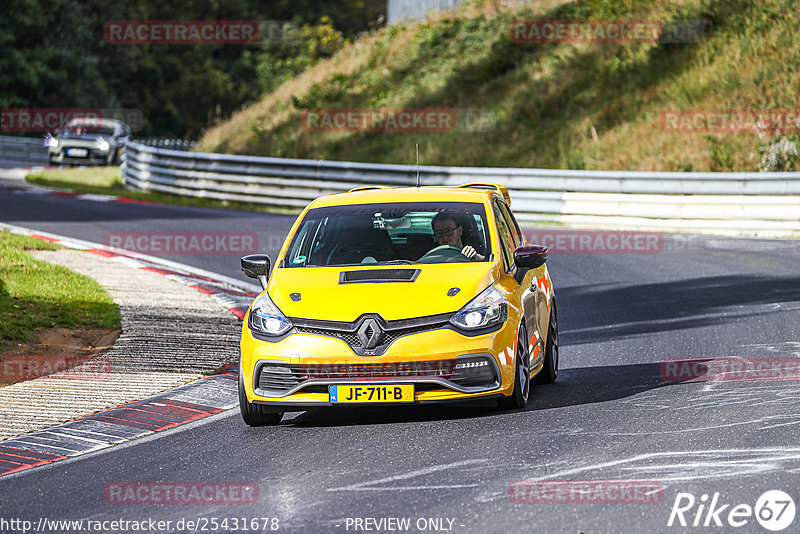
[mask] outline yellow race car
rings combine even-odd
[[[241,415],[248,426],[278,424],[284,412],[324,406],[348,405],[434,403],[495,400],[503,408],[523,408],[528,401],[530,381],[553,382],[558,374],[558,331],[556,298],[546,264],[547,247],[527,244],[509,207],[511,198],[505,185],[474,183],[456,187],[361,188],[316,199],[303,211],[291,229],[271,272],[269,257],[257,253],[241,259],[243,273],[260,281],[264,291],[254,300],[244,319],[240,347],[239,396]]]

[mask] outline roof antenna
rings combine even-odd
[[[416,183],[416,187],[418,188],[420,187],[420,183],[419,162],[419,146],[417,142],[416,147],[416,158],[417,162]]]

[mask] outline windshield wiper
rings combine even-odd
[[[389,260],[385,262],[385,263],[389,265],[404,264],[413,264],[417,262],[405,259],[395,259],[393,260]]]

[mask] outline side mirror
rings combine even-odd
[[[267,275],[269,271],[271,262],[268,256],[264,254],[251,254],[241,258],[241,268],[243,273],[248,277],[257,279],[261,285],[262,289],[266,289],[267,283]]]
[[[522,283],[524,277],[528,270],[538,268],[546,262],[548,251],[547,246],[537,245],[523,245],[516,248],[514,252],[514,259],[515,263],[518,268],[515,277],[518,283]]]
[[[514,254],[514,260],[516,265],[521,268],[532,269],[538,268],[546,262],[548,254],[548,247],[541,245],[523,245],[515,249]]]

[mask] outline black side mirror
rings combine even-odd
[[[528,270],[537,268],[546,263],[548,252],[548,247],[541,245],[523,245],[516,248],[514,252],[514,261],[518,268],[515,278],[517,279],[518,283],[522,283],[522,280]]]
[[[241,268],[243,273],[248,277],[258,279],[263,289],[266,289],[267,281],[267,275],[269,271],[271,263],[269,257],[264,254],[251,254],[241,258]]]

